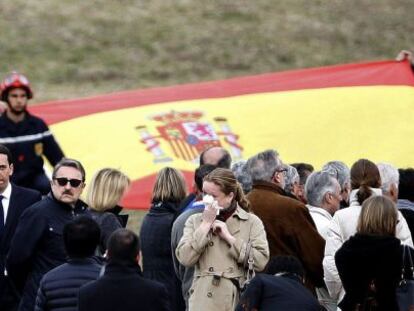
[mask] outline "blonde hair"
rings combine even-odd
[[[118,204],[130,184],[130,180],[128,176],[118,170],[110,168],[103,168],[95,173],[90,183],[86,197],[86,201],[90,208],[102,212],[114,207]]]
[[[369,234],[382,235],[395,236],[396,226],[398,219],[398,213],[397,209],[395,205],[389,198],[382,196],[372,196],[364,201],[362,205],[361,211],[358,222],[357,232],[363,234]]]
[[[229,195],[232,191],[234,195],[234,199],[240,207],[249,212],[249,203],[245,196],[240,184],[237,180],[233,172],[229,169],[217,168],[204,177],[204,181],[211,182],[217,185],[224,194]]]
[[[185,180],[181,172],[171,167],[167,167],[160,170],[156,178],[153,190],[152,197],[152,202],[170,202],[179,203],[185,198],[187,194],[186,189],[186,185]]]

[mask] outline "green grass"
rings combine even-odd
[[[15,0],[0,2],[0,76],[14,69],[24,72],[32,80],[35,91],[34,102],[87,96],[123,90],[219,79],[243,75],[361,61],[394,58],[400,49],[414,49],[414,4],[407,0],[282,0],[228,1],[208,0],[204,1],[188,0],[88,0],[41,0]]]

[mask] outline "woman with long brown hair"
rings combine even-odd
[[[341,301],[345,293],[342,288],[342,284],[337,271],[334,258],[336,252],[342,245],[346,241],[357,232],[358,219],[361,212],[361,206],[365,200],[373,196],[382,195],[380,174],[376,165],[368,159],[361,159],[353,164],[350,171],[351,181],[350,207],[339,210],[334,215],[329,228],[325,249],[325,256],[323,262],[325,282],[331,297],[339,302]],[[399,222],[396,228],[396,237],[409,246],[413,246],[413,244],[408,226],[403,216],[398,211],[398,218]]]
[[[373,196],[363,201],[357,227],[357,233],[344,243],[335,256],[337,268],[345,290],[345,296],[339,305],[342,311],[368,310],[389,311],[399,311],[396,299],[396,288],[401,278],[402,258],[403,251],[401,241],[395,237],[398,220],[398,211],[395,205],[389,198],[382,196]],[[414,250],[409,247],[408,251],[414,256]]]
[[[223,310],[234,310],[239,297],[240,288],[244,283],[248,269],[248,259],[250,258],[253,269],[259,271],[263,270],[269,258],[269,248],[262,222],[258,217],[248,212],[248,203],[240,186],[231,170],[217,168],[204,178],[203,191],[206,197],[204,201],[206,206],[203,213],[191,216],[186,223],[183,236],[176,250],[177,259],[185,266],[195,266],[194,279],[190,291],[189,310],[212,310],[216,311]]]

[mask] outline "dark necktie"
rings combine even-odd
[[[4,212],[3,208],[2,199],[5,197],[2,195],[0,195],[0,239],[2,238],[5,225],[4,227]]]

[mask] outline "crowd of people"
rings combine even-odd
[[[414,278],[412,259],[414,255],[412,236],[414,228],[414,168],[398,169],[387,163],[374,163],[367,159],[359,159],[350,168],[341,161],[329,161],[317,172],[312,165],[305,163],[285,164],[276,150],[264,150],[245,160],[233,163],[228,151],[216,145],[201,152],[191,193],[181,172],[173,167],[159,169],[154,185],[149,210],[143,220],[139,236],[125,228],[128,220],[119,204],[129,188],[131,182],[127,175],[115,168],[102,168],[93,175],[84,200],[80,198],[85,187],[86,171],[78,160],[66,158],[43,121],[29,114],[26,109],[28,100],[34,95],[25,76],[13,72],[0,86],[1,97],[8,107],[0,118],[0,310],[7,310],[220,310],[252,311],[257,310],[339,310],[346,311],[379,310],[384,311],[413,310],[414,293],[405,292],[405,296],[411,296],[411,305],[402,308],[400,287],[403,282]],[[49,180],[43,169],[43,154],[52,163],[53,171]]]

